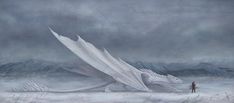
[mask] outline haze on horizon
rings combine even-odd
[[[98,47],[108,49],[114,56],[129,60],[137,61],[164,62],[200,62],[204,61],[213,62],[229,62],[233,63],[234,59],[234,11],[234,1],[230,0],[148,0],[144,1],[140,0],[100,0],[96,1],[88,0],[52,0],[48,1],[28,0],[22,0],[18,1],[10,0],[0,0],[0,56],[1,60],[10,59],[10,60],[19,59],[28,59],[32,58],[56,61],[64,61],[77,59],[77,57],[73,54],[53,37],[48,28],[48,26],[60,34],[67,36],[73,39],[77,39],[77,34],[86,40],[94,44]]]

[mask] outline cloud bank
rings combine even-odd
[[[32,58],[51,60],[73,60],[78,58],[74,55],[55,39],[49,31],[48,26],[52,28],[60,34],[75,39],[77,34],[100,48],[105,47],[113,54],[122,58],[135,61],[140,60],[156,62],[174,62],[197,61],[233,61],[234,59],[234,11],[234,1],[230,0],[143,0],[71,0],[22,0],[18,1],[10,0],[0,0],[0,55],[1,59],[9,59]]]

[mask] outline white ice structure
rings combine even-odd
[[[97,48],[92,44],[84,40],[80,37],[78,35],[78,39],[79,40],[75,41],[71,39],[57,34],[57,33],[50,29],[53,35],[63,44],[70,50],[84,61],[99,71],[104,73],[110,76],[118,83],[134,88],[139,91],[148,91],[146,92],[152,91],[156,91],[154,90],[158,88],[156,87],[161,87],[165,89],[175,90],[171,84],[178,83],[182,82],[181,81],[181,80],[175,77],[170,75],[166,76],[158,74],[152,71],[143,69],[139,70],[119,58],[117,59],[110,54],[106,49],[102,50],[101,50]],[[108,85],[106,88],[107,91],[109,91],[109,86],[111,86],[112,85]]]

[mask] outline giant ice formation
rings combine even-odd
[[[117,59],[110,54],[106,49],[102,50],[101,50],[97,48],[92,44],[84,40],[80,37],[78,35],[78,39],[79,40],[75,41],[69,38],[59,35],[51,29],[50,29],[53,35],[63,44],[75,54],[79,57],[84,61],[96,69],[110,76],[118,83],[120,83],[124,85],[129,86],[136,89],[136,90],[143,91],[154,91],[155,88],[151,88],[154,87],[164,87],[167,89],[176,90],[174,89],[170,89],[174,87],[170,86],[170,85],[175,83],[179,83],[182,81],[181,80],[175,77],[170,75],[166,76],[158,74],[149,70],[143,69],[141,70],[137,69],[119,58]]]

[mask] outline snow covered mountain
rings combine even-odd
[[[66,64],[57,63],[40,60],[36,60],[30,59],[31,60],[27,60],[19,62],[13,62],[2,64],[0,66],[0,76],[3,77],[28,77],[37,76],[41,77],[54,76],[54,77],[59,76],[78,76],[78,75],[74,73],[67,70],[68,69],[77,68],[77,65],[75,68],[74,65],[67,66]],[[81,73],[80,77],[82,75]]]
[[[4,63],[0,64],[0,75],[1,77],[14,76],[22,77],[39,76],[43,77],[44,76],[78,76],[76,73],[69,71],[77,68],[81,70],[84,70],[84,68],[92,68],[88,65],[82,64],[75,64],[59,63],[40,60],[36,60],[30,59],[31,60],[27,60],[19,62],[14,62]],[[209,63],[190,64],[180,63],[165,64],[163,63],[153,63],[141,62],[137,61],[139,62],[127,62],[139,69],[146,68],[144,69],[149,69],[157,73],[162,74],[170,74],[176,76],[227,76],[234,77],[234,70],[233,68],[229,68],[223,67]],[[79,76],[87,76],[87,74],[81,74],[85,72],[81,71]]]
[[[170,74],[176,76],[218,76],[223,77],[221,76],[228,77],[234,77],[234,68],[227,67],[221,66],[215,64],[209,63],[200,63],[196,64],[182,63],[168,63],[170,64],[162,63],[150,63],[138,61],[139,62],[129,62],[129,63],[137,68],[142,68],[151,69],[151,70],[160,74]]]

